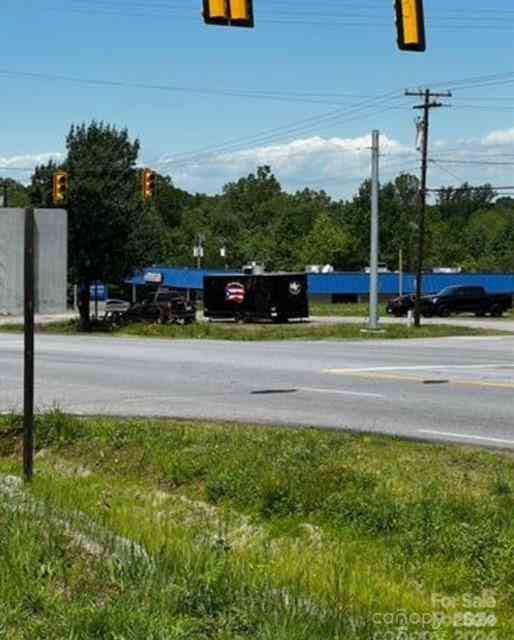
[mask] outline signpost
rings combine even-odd
[[[24,478],[26,482],[31,482],[33,475],[34,443],[34,300],[35,268],[34,244],[35,228],[34,209],[28,207],[25,211],[25,238],[24,261],[24,423],[23,456]]]

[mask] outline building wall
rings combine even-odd
[[[362,272],[336,272],[324,274],[308,274],[309,295],[312,300],[315,295],[319,299],[328,300],[333,296],[339,296],[332,301],[345,299],[349,300],[366,299],[369,295],[370,274]],[[514,273],[493,274],[485,273],[433,274],[429,273],[423,275],[423,293],[435,293],[450,285],[482,286],[491,293],[514,293]],[[153,266],[137,274],[126,282],[137,285],[145,284],[144,276],[145,272],[162,273],[164,286],[185,289],[203,289],[203,275],[223,274],[222,270],[215,271]],[[383,300],[398,295],[400,287],[400,276],[397,272],[379,273],[379,295]],[[414,274],[404,273],[402,279],[402,292],[410,294],[416,291],[416,278]],[[235,272],[234,277],[238,276],[241,272]]]
[[[64,210],[54,209],[38,209],[35,214],[36,234],[35,238],[36,254],[36,312],[46,314],[66,312],[67,272],[67,215]],[[0,314],[22,315],[23,311],[24,255],[24,209],[0,209]]]

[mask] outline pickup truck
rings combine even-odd
[[[430,317],[434,316],[447,317],[452,314],[473,313],[479,318],[489,314],[493,317],[501,317],[503,313],[512,308],[512,294],[488,294],[482,286],[449,286],[434,295],[426,295],[421,297],[421,312],[424,317]],[[406,295],[391,300],[387,307],[387,312],[397,317],[406,316],[408,311],[415,308],[415,295]]]
[[[128,310],[121,314],[120,321],[123,325],[133,322],[170,323],[185,324],[189,324],[194,322],[196,318],[196,308],[194,303],[188,300],[180,294],[175,292],[162,290],[156,292],[141,302],[133,304]]]

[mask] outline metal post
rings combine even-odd
[[[137,300],[136,285],[132,284],[132,304],[135,304]]]
[[[375,130],[372,133],[372,165],[371,188],[371,241],[370,264],[369,309],[369,329],[374,330],[378,329],[378,323],[379,319],[378,310],[378,265],[379,243],[379,135],[379,131]]]
[[[24,261],[24,424],[23,457],[24,477],[26,482],[31,482],[33,475],[34,443],[34,288],[35,280],[34,239],[35,231],[34,208],[26,208],[25,213],[25,238]]]
[[[402,247],[400,247],[399,252],[399,296],[403,296],[403,251]]]
[[[201,269],[202,263],[202,259],[204,255],[203,244],[204,238],[203,236],[199,234],[198,236],[197,251],[197,269]]]

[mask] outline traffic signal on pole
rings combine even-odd
[[[207,24],[211,24],[227,26],[234,26],[254,28],[253,4],[253,0],[203,0],[203,14],[204,20]]]
[[[156,173],[150,169],[145,169],[143,173],[143,197],[145,201],[151,198],[155,195],[156,185]]]
[[[396,14],[396,22],[398,37],[398,47],[402,50],[409,51],[422,52],[426,50],[426,42],[424,18],[423,0],[395,0]]]
[[[63,171],[59,171],[54,174],[53,179],[53,200],[54,204],[62,204],[66,201],[68,188],[68,176],[67,172]]]

